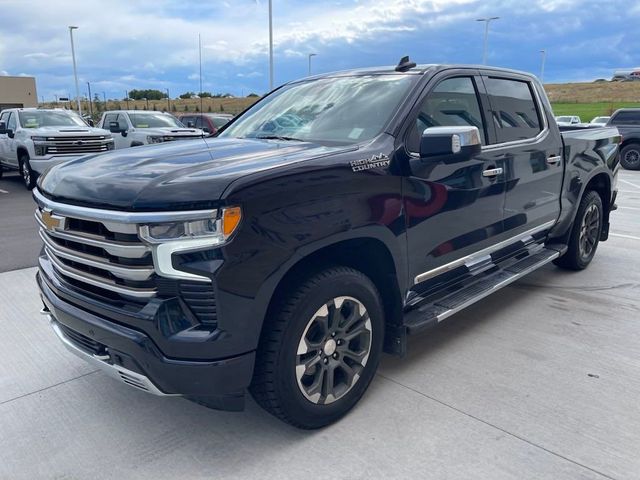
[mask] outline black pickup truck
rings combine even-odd
[[[620,162],[623,167],[630,170],[640,170],[640,108],[622,108],[614,112],[607,123],[607,126],[616,127],[621,135],[622,141],[620,148]]]
[[[38,205],[36,216],[44,244],[37,277],[46,317],[65,347],[132,387],[159,395],[179,395],[220,410],[242,410],[247,389],[268,412],[300,428],[317,428],[337,420],[358,402],[375,374],[382,352],[404,356],[409,336],[421,332],[549,262],[568,269],[583,269],[591,262],[599,242],[608,239],[610,212],[615,209],[619,137],[616,128],[578,129],[560,133],[542,87],[533,76],[508,70],[474,66],[416,65],[405,58],[397,67],[365,69],[321,75],[289,83],[273,91],[228,124],[217,137],[185,143],[174,142],[91,156],[54,167],[41,177],[33,194]]]

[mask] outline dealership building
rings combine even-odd
[[[34,77],[20,76],[15,77],[11,76],[0,76],[0,110],[8,108],[37,107],[37,100],[36,83]]]

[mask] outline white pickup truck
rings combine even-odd
[[[153,111],[129,110],[105,111],[98,125],[102,128],[110,131],[114,136],[116,149],[179,140],[184,140],[201,138],[205,135],[202,130],[194,128],[187,128],[171,114]]]
[[[51,166],[89,154],[114,150],[114,141],[110,132],[101,129],[90,127],[75,112],[58,109],[19,108],[3,110],[0,114],[0,178],[4,170],[16,170],[20,172],[26,187],[31,190],[34,186],[38,176]]]

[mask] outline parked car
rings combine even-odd
[[[181,140],[201,139],[205,135],[202,130],[194,128],[187,128],[171,114],[154,111],[130,110],[105,111],[100,121],[99,126],[110,131],[114,136],[116,149]]]
[[[595,126],[605,126],[609,120],[611,116],[597,116],[599,117],[594,117],[590,122],[589,124]]]
[[[640,108],[622,108],[614,112],[608,122],[606,126],[617,127],[623,139],[621,146],[620,157],[620,162],[624,168],[631,170],[640,170]]]
[[[182,123],[188,127],[202,129],[209,136],[213,136],[217,135],[219,129],[226,125],[229,121],[233,119],[233,115],[227,114],[215,114],[205,113],[203,114],[187,114],[179,115],[178,118]]]
[[[114,149],[114,141],[110,132],[100,129],[89,127],[79,115],[72,111],[57,109],[16,108],[0,111],[0,178],[5,170],[15,170],[20,172],[26,187],[32,190],[38,177],[49,167],[64,161],[71,160],[90,153],[105,152]]]
[[[581,124],[581,120],[579,116],[556,116],[555,119],[559,127],[560,126],[566,126],[577,125]]]
[[[403,357],[409,336],[423,332],[466,307],[548,263],[576,271],[587,267],[609,232],[610,212],[616,208],[619,133],[615,128],[579,128],[562,133],[555,122],[544,89],[533,75],[497,68],[470,66],[417,66],[405,57],[397,67],[356,70],[316,76],[288,83],[257,102],[216,137],[199,142],[175,142],[144,151],[118,151],[57,166],[44,175],[34,192],[44,249],[39,258],[38,284],[51,327],[67,349],[129,386],[161,396],[180,395],[213,408],[240,410],[247,388],[261,406],[281,420],[302,428],[318,428],[340,419],[359,401],[374,376],[383,351]]]

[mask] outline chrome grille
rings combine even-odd
[[[34,215],[40,227],[40,235],[44,243],[45,252],[56,274],[71,280],[71,284],[81,286],[83,290],[101,295],[114,293],[130,299],[145,300],[155,296],[157,292],[153,262],[150,248],[139,240],[136,225],[112,222],[100,222],[77,218],[58,216],[51,212],[38,209]]]
[[[62,154],[95,153],[108,151],[113,149],[113,139],[103,135],[104,136],[82,136],[60,137],[47,137],[46,142],[35,142],[35,145],[44,148],[47,154]]]

